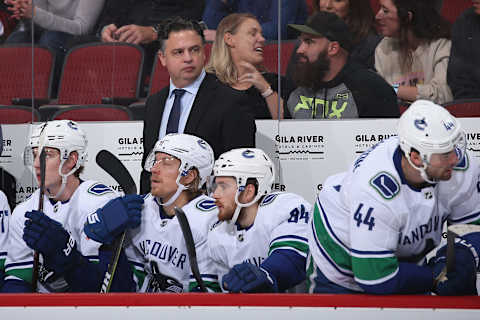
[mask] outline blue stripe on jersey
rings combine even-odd
[[[460,223],[469,220],[476,220],[476,218],[480,218],[480,212],[477,212],[472,214],[461,218],[455,219],[449,219],[451,222],[456,223]]]
[[[380,251],[364,251],[360,250],[350,249],[351,252],[354,253],[362,255],[378,255],[393,254],[394,252],[390,250]]]
[[[326,252],[325,252],[320,244],[316,235],[316,232],[313,223],[311,225],[314,236],[315,241],[317,246],[321,253],[328,262],[340,273],[345,276],[347,276],[353,278],[353,272],[350,274],[345,272],[338,268],[336,264],[332,261]]]
[[[6,256],[7,254],[7,252],[0,252],[0,256]]]
[[[325,223],[328,229],[332,235],[337,241],[341,246],[343,246],[346,251],[348,251],[351,249],[343,243],[336,235],[330,225],[325,212],[319,200],[317,200],[317,202],[322,212],[322,216],[324,217]]]
[[[13,263],[6,265],[5,264],[5,269],[10,268],[21,266],[28,266],[33,265],[33,260],[31,261],[25,262]]]
[[[308,239],[300,236],[294,235],[282,235],[284,236],[280,236],[274,239],[270,242],[270,245],[277,240],[287,238],[291,238],[298,239],[305,242],[308,242]]]

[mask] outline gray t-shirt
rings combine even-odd
[[[287,105],[292,118],[297,119],[310,119],[314,118],[319,119],[330,119],[353,118],[357,118],[359,117],[357,108],[354,97],[344,83],[340,83],[338,86],[331,88],[323,88],[315,92],[311,89],[303,87],[299,87],[293,91],[288,100]]]
[[[89,33],[94,26],[106,0],[35,0],[34,22],[41,27],[47,30],[64,32],[74,35],[85,35]]]

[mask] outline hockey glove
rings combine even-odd
[[[139,226],[141,222],[141,216],[142,206],[144,201],[142,196],[136,195],[126,195],[126,196],[113,199],[108,202],[104,207],[89,215],[85,224],[84,229],[85,234],[90,238],[100,243],[111,244],[115,238],[128,228],[135,228]]]
[[[31,248],[41,253],[44,258],[44,266],[48,269],[54,270],[57,274],[61,275],[71,267],[75,266],[77,259],[80,255],[76,249],[76,244],[74,239],[63,227],[60,223],[50,218],[40,211],[35,210],[26,212],[25,216],[27,219],[25,223],[23,238],[27,245]]]
[[[240,264],[235,265],[227,274],[223,276],[222,281],[224,289],[234,293],[259,293],[278,292],[277,282],[275,278],[264,269],[245,262]]]
[[[476,284],[476,264],[474,256],[470,248],[460,242],[455,242],[455,266],[454,271],[446,272],[446,245],[438,250],[436,256],[429,263],[433,269],[434,284],[433,291],[434,292],[439,295],[477,295]]]

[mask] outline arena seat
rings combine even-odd
[[[77,121],[128,121],[133,119],[132,115],[130,111],[127,107],[114,105],[79,105],[75,106],[71,106],[59,109],[51,118],[51,120],[63,120],[65,119]]]
[[[0,124],[18,124],[36,122],[40,120],[40,116],[39,112],[31,107],[25,106],[7,106],[3,105],[5,106],[0,106]]]
[[[89,43],[73,47],[67,54],[64,63],[59,88],[57,104],[101,104],[104,97],[138,98],[139,96],[141,81],[141,73],[144,61],[144,50],[139,46],[126,43]]]
[[[468,8],[472,6],[472,4],[471,0],[443,0],[441,11],[442,16],[452,23],[456,22],[455,21],[462,12]]]
[[[456,117],[480,117],[480,99],[462,99],[460,100],[455,100],[451,102],[447,103],[443,105],[450,113]]]
[[[2,82],[0,86],[0,104],[6,105],[10,105],[14,99],[22,99],[24,104],[30,100],[32,95],[32,46],[29,44],[10,44],[0,46],[0,78]],[[54,54],[48,48],[37,45],[33,47],[34,69],[34,90],[36,99],[48,100],[50,98],[54,61]]]
[[[264,52],[264,65],[269,72],[278,73],[278,43],[275,41],[265,43]],[[281,75],[285,75],[287,70],[288,64],[295,47],[299,41],[296,40],[287,40],[281,42]]]

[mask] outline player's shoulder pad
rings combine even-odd
[[[88,187],[87,191],[88,193],[96,196],[100,196],[106,194],[115,192],[111,189],[111,188],[103,184],[99,183],[95,183]]]
[[[215,201],[214,199],[201,197],[195,204],[195,207],[199,210],[203,212],[209,212],[217,208],[216,207]]]
[[[384,199],[389,200],[393,199],[400,191],[400,185],[395,177],[391,174],[387,172],[383,171],[373,176],[370,180],[370,184]]]
[[[453,168],[453,170],[462,171],[466,171],[469,167],[470,161],[468,155],[468,153],[465,153],[465,155],[461,161]]]

